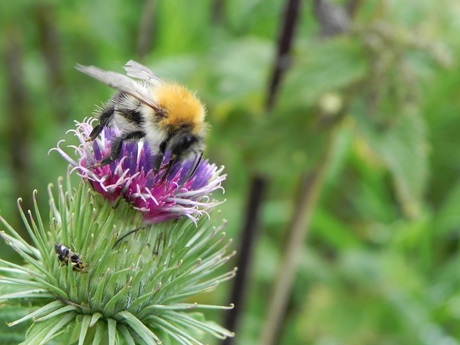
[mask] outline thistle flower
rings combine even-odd
[[[72,131],[81,143],[78,147],[72,146],[80,157],[77,161],[70,156],[58,145],[56,149],[78,172],[83,179],[87,180],[96,191],[113,203],[122,197],[143,215],[144,223],[151,224],[185,216],[195,221],[204,213],[218,204],[210,199],[210,195],[214,190],[221,189],[221,183],[227,175],[221,175],[223,168],[219,168],[205,160],[199,162],[194,173],[190,176],[191,171],[196,163],[193,159],[179,162],[172,168],[166,176],[161,173],[154,174],[153,163],[157,155],[152,155],[151,150],[144,141],[132,141],[124,142],[120,158],[112,163],[101,167],[96,164],[110,154],[113,139],[121,134],[119,130],[114,124],[111,128],[106,127],[99,137],[92,142],[86,141],[92,130],[92,118],[77,124],[77,129]],[[167,165],[169,158],[167,154],[163,162]]]
[[[118,135],[117,128],[105,129],[100,137],[91,143],[85,141],[91,130],[91,119],[79,124],[74,132],[81,144],[73,147],[79,157],[75,159],[58,146],[57,150],[83,178],[77,188],[71,187],[69,170],[65,184],[59,179],[56,199],[49,185],[50,225],[44,223],[34,194],[34,212],[28,212],[28,217],[17,202],[23,222],[33,241],[33,245],[26,242],[1,215],[0,220],[5,229],[0,235],[25,261],[26,265],[19,265],[0,259],[0,319],[5,317],[3,305],[16,306],[15,315],[22,310],[23,315],[8,325],[31,323],[23,344],[185,344],[202,344],[203,337],[210,335],[221,338],[234,335],[212,321],[207,321],[202,313],[209,309],[226,310],[233,306],[206,305],[193,302],[194,295],[214,289],[221,282],[234,277],[236,269],[222,273],[221,268],[235,254],[226,252],[231,241],[226,241],[222,225],[214,227],[212,219],[216,212],[211,209],[220,203],[211,200],[210,193],[219,188],[225,177],[217,167],[207,161],[200,162],[192,177],[190,171],[193,162],[179,162],[164,177],[153,174],[151,150],[141,141],[125,143],[119,160],[103,167],[94,165],[109,153],[112,138]],[[125,239],[127,233],[143,228]]]
[[[126,203],[119,203],[115,208],[83,181],[76,189],[71,187],[69,177],[66,186],[58,180],[58,196],[55,200],[50,184],[50,225],[46,226],[37,205],[34,192],[34,214],[29,211],[29,221],[18,202],[19,210],[25,226],[32,238],[35,246],[29,244],[0,216],[5,229],[0,235],[27,263],[22,266],[0,259],[0,304],[10,304],[24,309],[24,316],[8,324],[12,326],[32,320],[32,325],[28,330],[24,344],[49,344],[52,339],[55,344],[198,344],[205,333],[221,338],[230,337],[232,333],[212,322],[206,321],[200,311],[208,309],[228,309],[232,307],[206,305],[188,302],[195,294],[213,289],[221,282],[234,276],[235,270],[222,274],[217,271],[234,253],[225,254],[229,243],[222,232],[222,226],[214,227],[209,217],[201,217],[195,224],[189,220],[163,222],[149,226],[113,248],[119,236],[127,230],[142,223],[142,215]],[[55,243],[63,243],[78,255],[78,261],[84,263],[85,271],[74,270],[74,265],[64,265],[66,246],[60,248],[61,258],[55,255]]]

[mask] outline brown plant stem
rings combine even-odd
[[[337,127],[347,112],[350,105],[346,101],[341,110],[330,119],[324,128],[328,137],[324,152],[318,164],[317,168],[300,178],[300,191],[289,227],[289,233],[283,257],[271,296],[267,314],[259,340],[259,345],[271,345],[277,343],[280,336],[280,329],[285,318],[287,305],[295,280],[295,276],[314,212],[319,200],[334,149]],[[344,9],[326,0],[315,0],[313,6],[317,8],[314,12],[321,32],[328,32],[328,39],[348,31],[351,18],[360,4],[360,0],[350,0],[346,3],[350,6]],[[352,99],[353,87],[343,90],[343,94],[349,94],[345,99]],[[318,12],[318,5],[321,11]]]
[[[324,185],[325,178],[331,158],[334,145],[334,130],[329,135],[328,142],[321,160],[318,165],[317,169],[300,178],[300,190],[299,195],[289,229],[289,235],[284,253],[282,262],[279,268],[273,291],[269,300],[268,313],[261,332],[259,340],[259,345],[270,345],[275,344],[284,317],[287,304],[295,279],[295,275],[304,245],[305,239],[309,230],[312,218],[318,202],[321,191]]]
[[[252,260],[253,249],[258,236],[258,232],[260,220],[260,213],[265,195],[269,182],[266,177],[257,174],[251,177],[245,219],[239,241],[239,246],[237,262],[238,272],[235,279],[230,298],[230,302],[234,304],[235,308],[229,313],[225,324],[226,328],[237,332],[244,312],[248,277]],[[301,0],[286,0],[284,11],[281,15],[281,21],[277,44],[277,51],[270,80],[269,81],[265,106],[268,115],[276,103],[276,95],[281,83],[282,78],[290,63],[290,53],[295,31],[297,25],[300,9]],[[227,338],[221,343],[224,345],[229,345],[234,344],[235,338]]]
[[[265,105],[267,111],[271,111],[276,103],[276,98],[282,78],[288,68],[291,64],[291,55],[290,53],[294,36],[298,21],[301,7],[301,0],[287,0],[284,11],[282,14],[282,21],[279,34],[277,48],[277,52],[267,94],[266,104]]]
[[[251,180],[246,208],[247,212],[241,234],[236,265],[238,269],[234,282],[230,298],[235,307],[227,314],[226,325],[226,329],[235,330],[239,328],[239,323],[244,312],[244,306],[246,298],[246,290],[252,257],[259,227],[261,206],[265,196],[268,182],[266,178],[259,176],[254,176]],[[227,338],[221,343],[224,345],[229,345],[234,343],[234,338]]]
[[[155,10],[156,0],[145,0],[141,18],[139,25],[137,45],[136,50],[136,54],[141,60],[152,50],[154,37]]]
[[[213,24],[216,25],[221,25],[223,20],[224,20],[224,16],[225,0],[215,0],[212,2],[211,15],[211,19]]]

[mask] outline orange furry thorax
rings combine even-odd
[[[197,97],[184,87],[178,84],[172,83],[163,83],[155,88],[153,92],[158,103],[166,112],[166,116],[159,121],[160,125],[175,128],[183,126],[190,126],[192,132],[197,133],[202,132],[204,124],[205,110],[203,105]]]

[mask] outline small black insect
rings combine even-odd
[[[80,255],[75,253],[70,250],[70,248],[63,244],[59,243],[55,243],[54,247],[56,255],[62,266],[66,266],[70,263],[72,266],[74,271],[85,273],[87,272],[87,264],[80,259]]]

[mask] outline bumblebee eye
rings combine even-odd
[[[183,134],[179,139],[172,148],[173,155],[180,156],[189,149],[192,145],[198,141],[197,137],[191,134]]]
[[[182,141],[182,146],[187,147],[187,148],[190,147],[193,142],[197,140],[196,139],[195,137],[191,135],[188,135],[184,137]]]
[[[196,142],[197,142],[197,138],[195,136],[191,135],[185,135],[182,139],[182,140],[179,146],[181,147],[182,151],[186,151],[187,150]]]

